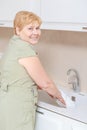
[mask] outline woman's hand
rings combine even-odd
[[[56,98],[62,103],[66,106],[66,103],[63,97],[62,96],[60,91],[58,89],[58,96]]]
[[[60,91],[58,89],[56,94],[55,95],[57,96],[54,96],[48,93],[50,97],[51,96],[52,98],[56,98],[57,99],[66,106],[66,103],[63,97],[62,96]]]

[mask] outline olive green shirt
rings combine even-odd
[[[21,86],[28,87],[36,86],[35,82],[33,80],[30,76],[29,73],[27,73],[26,69],[21,65],[18,63],[18,61],[21,57],[22,58],[34,56],[37,56],[36,53],[33,48],[32,45],[27,42],[26,42],[22,40],[16,35],[14,35],[10,40],[7,50],[4,55],[1,62],[1,68],[0,66],[1,74],[1,88],[6,91],[7,91],[8,88],[12,86],[19,87],[23,87]]]

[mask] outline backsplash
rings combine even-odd
[[[36,45],[35,46],[36,51],[38,51],[38,54],[41,60],[41,61],[49,75],[50,75],[55,82],[55,83],[60,85],[66,87],[70,88],[71,86],[72,85],[68,84],[67,77],[67,73],[68,69],[73,68],[77,70],[79,74],[80,79],[80,83],[81,91],[87,93],[87,33],[78,32],[62,31],[44,30],[42,30],[42,35],[40,40],[38,44]],[[9,39],[13,34],[13,29],[9,28],[0,28],[0,52],[4,52],[3,51],[5,47],[8,43]]]

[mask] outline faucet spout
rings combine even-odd
[[[73,69],[69,69],[67,72],[68,78],[68,83],[73,85],[72,86],[72,87],[75,92],[79,92],[80,90],[80,84],[79,79],[79,75],[77,71],[78,70]]]

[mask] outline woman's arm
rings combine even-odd
[[[19,63],[23,66],[24,66],[27,71],[31,77],[39,87],[40,88],[45,91],[50,95],[55,98],[58,98],[64,105],[65,103],[65,102],[61,95],[60,91],[58,90],[55,84],[49,77],[43,67],[38,57],[27,57],[29,58],[25,58],[19,59]]]

